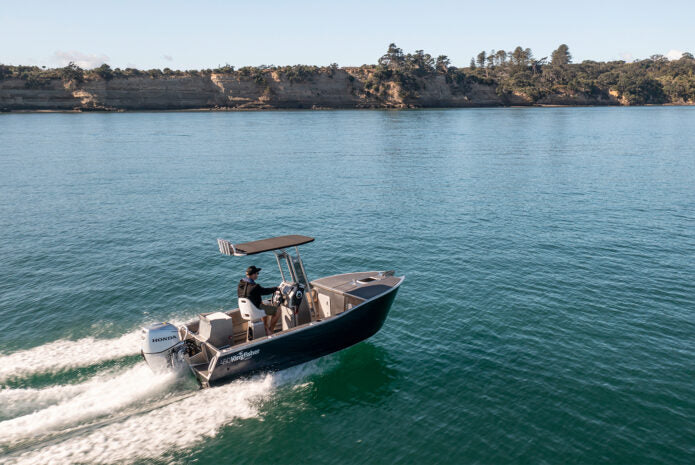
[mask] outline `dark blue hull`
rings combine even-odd
[[[208,382],[203,382],[204,387],[224,383],[236,378],[262,372],[281,370],[343,349],[369,338],[380,330],[388,314],[399,287],[395,286],[385,293],[327,320],[314,323],[249,344],[237,351],[219,356]]]

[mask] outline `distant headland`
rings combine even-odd
[[[598,105],[695,104],[695,58],[686,52],[680,59],[670,60],[660,54],[632,62],[618,61],[573,63],[568,47],[561,44],[549,57],[535,58],[531,49],[519,47],[511,51],[482,51],[464,68],[453,67],[446,55],[435,57],[420,50],[407,54],[392,43],[376,64],[353,67],[296,65],[292,66],[248,66],[237,69],[229,65],[213,69],[179,71],[167,68],[145,70],[112,68],[106,64],[90,70],[84,70],[72,63],[63,68],[47,69],[35,66],[0,65],[0,111],[86,111],[175,110],[326,109],[335,108],[415,108],[556,105]]]

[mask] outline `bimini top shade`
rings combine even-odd
[[[288,235],[265,239],[238,244],[233,244],[223,239],[218,239],[218,243],[220,252],[226,255],[242,256],[255,254],[305,244],[314,241],[314,238],[300,235]]]

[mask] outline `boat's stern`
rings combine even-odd
[[[151,325],[142,329],[142,334],[141,353],[143,357],[152,370],[156,372],[163,372],[179,369],[186,364],[183,357],[184,353],[185,345],[180,339],[178,329],[174,324],[163,322]]]

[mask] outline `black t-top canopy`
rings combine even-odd
[[[305,244],[314,241],[314,238],[300,235],[286,235],[238,244],[232,244],[227,241],[222,239],[218,239],[218,244],[220,248],[220,252],[227,255],[233,255],[238,256],[251,255],[274,250]]]

